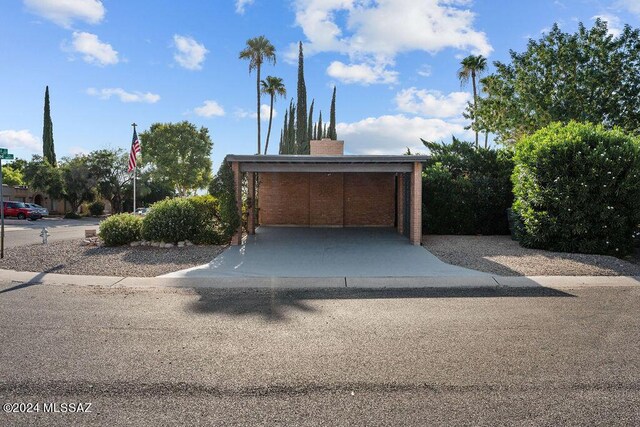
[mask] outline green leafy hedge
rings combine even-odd
[[[124,213],[122,214],[112,215],[100,223],[99,232],[99,236],[107,246],[118,246],[123,245],[140,240],[141,236],[142,222],[142,218],[128,213]]]
[[[623,255],[633,251],[633,238],[640,220],[640,141],[617,130],[607,130],[601,126],[572,122],[566,125],[553,124],[520,141],[516,146],[513,180],[515,200],[512,208],[522,225],[517,237],[523,246],[559,251],[602,254]]]
[[[142,237],[146,240],[173,243],[189,240],[195,243],[214,244],[219,244],[224,241],[217,217],[217,204],[215,198],[211,196],[194,196],[196,197],[167,199],[155,203],[144,218],[142,228]]]
[[[423,175],[423,232],[431,234],[509,234],[507,210],[513,202],[512,187],[510,179],[513,169],[511,152],[507,150],[475,149],[472,144],[453,138],[452,144],[436,143],[423,141],[433,156],[426,166]]]
[[[227,240],[231,238],[241,223],[241,219],[238,213],[236,202],[233,171],[229,163],[224,160],[215,177],[211,182],[209,189],[210,194],[216,197],[218,201],[219,217],[221,224],[221,228],[224,238]]]
[[[105,209],[105,204],[101,201],[95,201],[91,203],[88,206],[89,211],[92,216],[99,216],[103,214]]]

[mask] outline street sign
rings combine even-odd
[[[5,155],[3,154],[8,154],[8,149],[4,148],[0,148],[0,154]]]
[[[7,160],[12,160],[14,159],[14,155],[13,154],[9,154],[3,153],[0,152],[0,159]]]

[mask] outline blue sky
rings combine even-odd
[[[469,88],[461,88],[455,76],[462,56],[481,53],[491,61],[508,59],[508,49],[523,50],[529,37],[537,38],[556,21],[567,31],[574,31],[580,21],[590,26],[597,15],[607,20],[614,34],[624,23],[640,27],[640,0],[323,0],[194,0],[179,2],[164,0],[5,0],[0,9],[0,145],[24,159],[40,153],[44,88],[49,84],[56,151],[59,158],[106,147],[129,148],[132,121],[143,131],[153,123],[187,120],[208,128],[214,144],[213,157],[215,168],[227,153],[252,154],[256,151],[255,75],[248,72],[248,63],[237,58],[247,39],[264,34],[277,48],[277,65],[264,65],[262,74],[283,77],[290,98],[296,98],[297,41],[304,42],[308,103],[315,97],[317,107],[327,119],[332,87],[337,86],[337,131],[348,152],[356,154],[400,154],[408,148],[420,149],[419,138],[447,141],[452,133],[471,140],[460,112],[469,98]],[[275,154],[284,111],[289,100],[278,99],[270,146]],[[267,132],[264,114],[263,143]]]

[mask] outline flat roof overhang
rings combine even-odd
[[[421,155],[352,155],[330,156],[290,155],[226,155],[225,162],[238,162],[241,172],[371,172],[412,172],[415,161],[422,163],[429,160],[431,156]]]

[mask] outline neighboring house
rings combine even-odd
[[[236,181],[236,194],[239,201],[242,189],[240,176],[246,172],[249,184],[248,205],[254,206],[255,190],[259,191],[257,216],[250,208],[248,222],[248,233],[253,234],[257,225],[295,226],[300,227],[395,227],[399,233],[407,236],[412,244],[419,245],[421,240],[422,220],[422,165],[430,156],[402,155],[343,155],[344,141],[324,139],[310,142],[311,155],[228,155],[225,160],[231,164]],[[241,236],[238,231],[231,244],[239,244]],[[253,184],[255,173],[260,178],[256,189]]]
[[[38,204],[48,209],[51,214],[63,214],[69,210],[70,208],[69,204],[63,199],[52,199],[45,193],[30,190],[27,186],[9,186],[3,183],[3,197],[5,201],[15,201]],[[105,205],[105,213],[107,214],[111,213],[111,206],[110,202],[106,200],[102,200]],[[82,213],[82,205],[79,209],[79,213]]]

